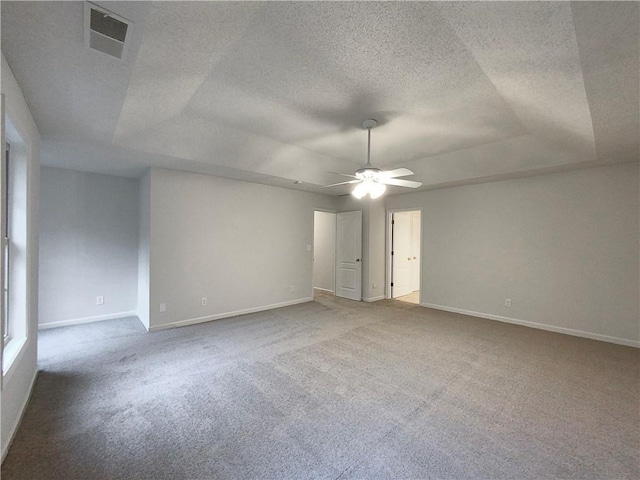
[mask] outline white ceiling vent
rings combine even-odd
[[[89,2],[85,2],[85,13],[84,17],[85,31],[85,44],[90,48],[101,52],[125,61],[128,48],[128,44],[127,40],[131,35],[132,22],[121,17],[103,8]]]

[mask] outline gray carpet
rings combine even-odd
[[[639,417],[640,353],[636,349],[436,311],[392,300],[369,304],[322,296],[315,302],[205,324],[148,334],[134,318],[42,331],[40,339],[40,371],[31,403],[2,469],[2,480],[25,479],[281,479],[564,478],[640,479],[640,421]]]

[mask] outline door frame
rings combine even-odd
[[[393,244],[392,231],[392,215],[395,213],[420,211],[420,248],[419,271],[420,299],[418,304],[422,304],[423,285],[422,270],[422,260],[424,255],[423,246],[424,223],[423,207],[410,207],[405,208],[387,209],[386,228],[385,268],[386,272],[385,279],[385,297],[388,299],[392,299],[392,289],[391,285],[392,273],[392,257],[391,253]]]

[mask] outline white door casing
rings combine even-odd
[[[341,212],[337,214],[336,243],[336,272],[335,295],[341,297],[360,301],[362,297],[362,211],[352,211],[350,212]]]
[[[411,248],[412,252],[411,257],[411,290],[414,291],[420,290],[420,256],[421,222],[421,212],[417,211],[415,212],[411,212]]]

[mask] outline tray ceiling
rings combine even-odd
[[[409,167],[426,189],[613,163],[638,161],[640,157],[639,70],[640,20],[638,2],[102,2],[96,3],[133,23],[127,62],[87,49],[83,41],[83,2],[2,2],[2,50],[22,88],[42,136],[42,164],[118,175],[137,176],[148,166],[161,166],[313,191],[320,185],[339,181],[327,171],[351,173],[366,161],[366,133],[360,125],[365,118],[378,119],[372,142],[372,163],[382,168]],[[337,187],[321,193],[343,195],[349,187]]]

